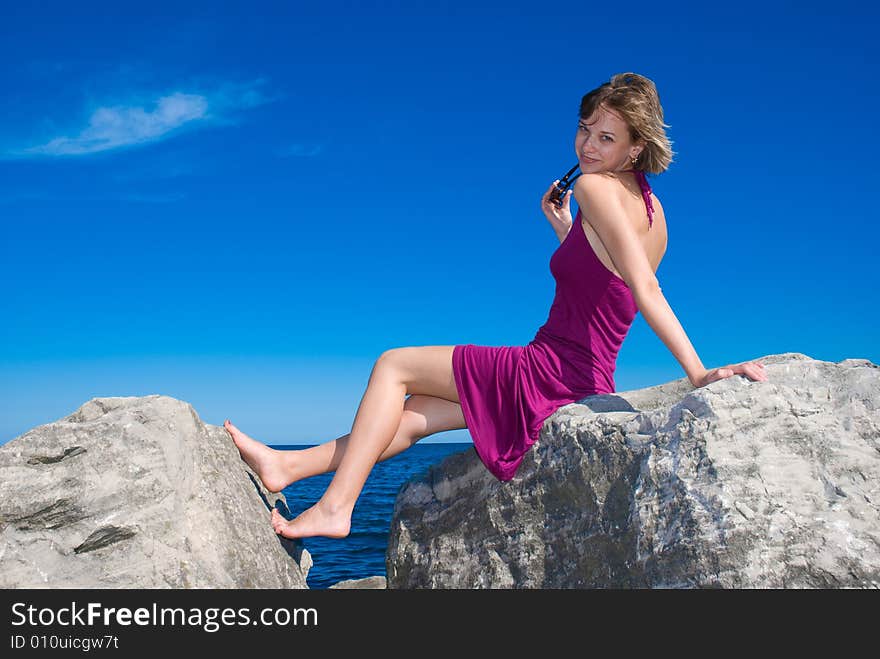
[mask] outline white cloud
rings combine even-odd
[[[177,93],[157,99],[155,110],[149,111],[142,107],[118,106],[98,108],[92,115],[86,128],[76,137],[57,137],[44,144],[24,149],[19,153],[35,155],[82,155],[157,140],[177,128],[206,116],[208,105],[205,96]]]
[[[148,107],[137,105],[116,105],[99,107],[92,112],[87,125],[76,136],[62,136],[51,138],[45,143],[13,151],[7,151],[7,155],[16,157],[85,155],[129,146],[153,142],[169,137],[173,132],[183,127],[206,123],[225,124],[235,123],[226,116],[237,110],[249,109],[275,100],[268,97],[255,87],[265,84],[264,78],[248,83],[227,83],[207,94],[177,92],[159,97]]]

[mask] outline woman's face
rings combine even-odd
[[[643,147],[632,144],[626,122],[617,115],[600,106],[589,118],[579,120],[575,140],[575,149],[582,173],[594,173],[608,171],[615,171],[632,168],[631,157],[637,157]]]

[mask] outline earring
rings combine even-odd
[[[638,156],[634,157],[631,157],[631,162],[634,167],[637,161]]]

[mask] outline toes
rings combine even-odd
[[[284,522],[283,518],[280,514],[277,509],[272,509],[271,522],[273,529],[277,535],[281,533],[284,527]]]

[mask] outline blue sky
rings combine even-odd
[[[673,309],[707,368],[793,350],[829,362],[858,357],[880,362],[874,257],[880,235],[875,204],[876,113],[877,7],[861,3],[739,3],[717,7],[687,3],[243,3],[4,3],[0,32],[0,276],[0,443],[70,413],[92,397],[163,394],[190,402],[205,422],[219,424],[227,417],[252,436],[272,444],[318,443],[348,433],[375,359],[388,348],[415,345],[526,345],[546,319],[554,293],[548,260],[559,243],[538,205],[544,190],[574,163],[573,138],[580,97],[618,72],[637,71],[657,83],[676,158],[667,172],[650,180],[666,211],[670,244],[657,276]],[[619,355],[616,378],[618,392],[682,378],[683,370],[639,315]],[[437,435],[432,440],[469,441],[465,430]]]

